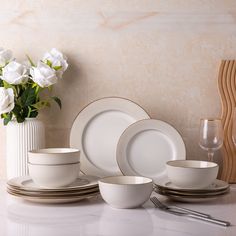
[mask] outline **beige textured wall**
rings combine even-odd
[[[217,87],[217,78],[219,63],[222,58],[236,58],[236,0],[230,0],[118,0],[59,0],[55,1],[41,0],[10,0],[6,1],[0,0],[0,45],[13,50],[17,58],[22,59],[25,52],[38,59],[46,51],[53,47],[60,49],[69,57],[70,68],[54,90],[61,98],[63,103],[63,109],[60,113],[56,106],[42,112],[41,116],[47,127],[47,146],[67,146],[70,128],[77,113],[87,104],[96,99],[107,96],[119,96],[128,98],[138,103],[146,109],[153,118],[161,119],[172,124],[179,130],[183,137],[187,147],[188,158],[201,159],[207,158],[198,146],[198,127],[200,117],[214,117],[220,115],[220,102]],[[4,176],[5,150],[4,151],[5,131],[1,124],[0,129],[0,176]]]

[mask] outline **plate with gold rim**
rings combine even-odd
[[[231,190],[230,189],[229,187],[227,188],[222,190],[211,192],[182,192],[175,190],[177,191],[173,190],[167,190],[159,188],[155,188],[154,187],[155,191],[160,192],[164,194],[176,195],[177,196],[194,197],[204,197],[220,195],[225,193]]]
[[[227,189],[229,186],[229,184],[227,182],[217,179],[208,187],[203,189],[187,189],[181,188],[177,186],[176,186],[169,180],[167,176],[166,176],[161,179],[155,181],[155,185],[159,188],[165,190],[171,190],[181,192],[189,192],[194,193],[201,192],[199,193],[210,192],[215,192]]]
[[[70,203],[79,201],[99,196],[101,194],[98,192],[96,192],[88,194],[82,196],[78,196],[62,197],[64,196],[58,197],[48,197],[34,196],[29,196],[21,194],[17,194],[10,191],[8,191],[9,194],[15,197],[16,197],[29,201],[37,203],[54,204],[66,203]]]
[[[124,131],[119,140],[116,153],[117,162],[121,171],[125,175],[136,175],[148,177],[153,179],[154,181],[160,178],[166,174],[166,162],[170,160],[180,160],[186,158],[186,152],[185,145],[181,136],[177,130],[169,124],[160,120],[150,119],[139,121],[131,125]]]
[[[82,195],[94,192],[98,192],[99,190],[99,188],[98,187],[87,189],[76,190],[70,191],[64,191],[50,192],[30,191],[26,190],[16,189],[12,187],[8,186],[7,189],[13,193],[17,194],[21,194],[31,196],[75,196]]]
[[[110,97],[108,98],[103,98],[95,101],[86,106],[77,116],[72,125],[70,136],[70,147],[81,149],[81,170],[86,174],[102,177],[114,175],[122,175],[116,161],[116,149],[119,138],[125,129],[130,125],[140,120],[150,118],[146,111],[142,107],[127,99],[115,97]]]
[[[163,195],[171,199],[171,200],[183,202],[195,203],[209,201],[215,200],[224,196],[228,194],[230,190],[230,188],[223,190],[217,193],[205,194],[204,193],[201,195],[190,195],[192,196],[181,194],[177,194],[171,193],[167,191],[166,192],[161,190],[159,190],[155,191],[159,194]]]
[[[76,181],[75,181],[71,184],[67,186],[58,188],[44,188],[40,187],[34,183],[30,176],[24,176],[18,177],[11,179],[7,182],[7,185],[16,189],[24,190],[27,191],[46,192],[71,191],[75,190],[88,189],[96,187],[98,187],[98,182],[99,178],[95,176],[83,175],[82,175],[78,177]]]

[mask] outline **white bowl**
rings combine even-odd
[[[99,183],[99,187],[102,198],[110,205],[115,208],[134,208],[139,206],[146,202],[149,198],[152,192],[153,188],[153,183],[151,179],[143,177],[131,176],[115,176],[113,177],[107,177],[102,179],[98,181]]]
[[[34,182],[39,186],[46,188],[54,188],[66,186],[74,182],[78,177],[80,169],[80,164],[79,162],[77,163],[68,164],[54,165],[50,165],[32,164],[28,163],[29,174]]]
[[[32,150],[28,152],[28,162],[30,162],[32,164],[61,164],[76,163],[80,161],[80,152],[78,149],[68,148],[48,148],[44,149]]]
[[[175,160],[173,161],[168,161],[166,164],[168,177],[172,183],[178,187],[184,188],[187,189],[200,189],[205,188],[212,184],[217,177],[219,166],[218,168],[218,164],[212,162],[193,160]]]

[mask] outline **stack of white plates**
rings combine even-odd
[[[11,179],[7,183],[7,190],[11,195],[22,198],[29,201],[41,203],[64,203],[73,202],[93,197],[99,195],[98,180],[100,178],[93,176],[85,175],[81,176],[74,182],[71,185],[63,187],[51,189],[41,188],[35,184],[29,176],[24,176]]]
[[[169,181],[167,177],[155,182],[155,191],[160,194],[168,197],[174,200],[186,202],[197,202],[201,201],[212,200],[216,198],[229,192],[230,189],[229,184],[221,180],[216,179],[209,187],[202,189],[184,189],[176,186]]]

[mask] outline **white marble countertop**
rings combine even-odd
[[[130,236],[143,236],[156,235],[167,236],[172,235],[176,236],[195,235],[224,236],[236,235],[236,185],[231,185],[231,193],[225,196],[213,201],[202,203],[192,204],[174,203],[177,205],[181,205],[189,208],[208,213],[217,218],[232,222],[232,226],[228,227],[223,227],[187,218],[171,215],[154,208],[150,201],[144,204],[142,208],[125,210],[113,209],[103,202],[100,197],[71,204],[53,205],[46,205],[27,202],[17,198],[13,197],[6,193],[5,186],[5,182],[0,182],[0,235],[3,236],[63,236],[95,235],[104,236],[121,236],[125,235]],[[160,199],[165,200],[163,196],[158,196]]]

